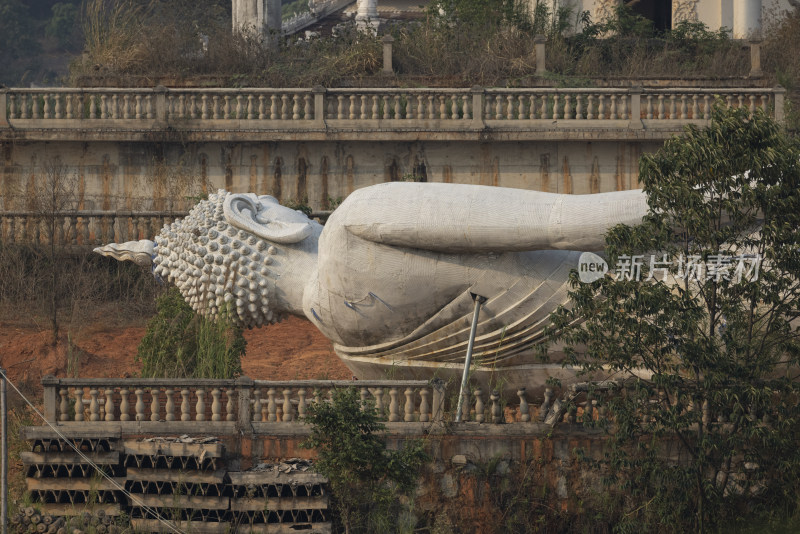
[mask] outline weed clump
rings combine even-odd
[[[206,378],[229,379],[241,374],[241,358],[245,352],[246,342],[243,336],[242,329],[225,320],[213,321],[196,314],[184,300],[177,288],[171,288],[158,298],[156,304],[157,312],[148,324],[146,333],[138,348],[136,359],[143,363],[142,376],[149,378]]]

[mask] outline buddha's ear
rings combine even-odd
[[[312,226],[308,221],[296,220],[279,209],[271,213],[258,213],[266,211],[262,206],[260,198],[252,194],[227,194],[223,204],[223,210],[226,221],[233,226],[269,241],[281,244],[287,244],[298,243],[310,235],[312,231]],[[277,200],[272,197],[265,196],[265,200],[278,206]],[[287,208],[288,213],[294,213]]]

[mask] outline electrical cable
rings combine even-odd
[[[161,523],[174,532],[180,534],[186,534],[178,528],[172,523],[163,518],[155,509],[148,506],[137,497],[126,490],[74,445],[74,443],[69,439],[55,426],[43,416],[43,415],[31,402],[14,384],[0,368],[0,375],[17,393],[50,428],[79,455],[82,459],[93,467],[100,475],[112,484],[119,491],[129,498],[135,504],[144,509],[145,512],[155,517]]]

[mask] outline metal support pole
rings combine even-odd
[[[474,342],[476,334],[481,305],[487,301],[487,298],[473,293],[472,297],[475,302],[475,306],[470,333],[460,391],[458,401],[455,422],[457,423],[461,422],[462,416],[462,405],[465,393],[468,383],[469,371],[471,364]]]
[[[0,505],[0,533],[7,534],[8,514],[8,439],[7,416],[7,395],[5,370],[0,367],[0,426],[2,447],[0,453],[0,478],[2,482],[0,490],[0,499],[2,502]]]

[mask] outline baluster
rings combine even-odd
[[[601,94],[598,97],[598,106],[597,119],[603,120],[606,119],[605,95]]]
[[[160,388],[154,387],[150,388],[151,400],[151,404],[150,411],[151,409],[150,420],[153,421],[160,421]]]
[[[303,118],[306,120],[313,120],[312,105],[312,99],[311,95],[307,94],[304,97],[304,101]]]
[[[293,101],[292,120],[300,120],[300,96],[296,94],[292,98]]]
[[[365,407],[369,396],[369,392],[367,388],[363,386],[360,390],[360,406],[363,411]]]
[[[63,113],[62,100],[62,95],[54,94],[55,104],[55,119],[64,119]],[[68,99],[69,95],[64,96]]]
[[[733,106],[733,96],[731,95],[727,95],[726,98],[726,107],[728,108],[732,108]]]
[[[210,119],[217,119],[221,118],[220,115],[220,97],[217,95],[212,95],[212,101],[210,113]]]
[[[552,117],[554,121],[560,118],[559,99],[559,95],[560,94],[556,93],[553,96],[553,113]]]
[[[196,412],[195,421],[205,421],[206,417],[205,396],[206,392],[204,388],[199,388],[196,390],[197,402],[195,408]]]
[[[279,116],[278,113],[278,96],[274,94],[270,95],[270,103],[269,116],[270,120],[277,120]]]
[[[39,96],[37,95],[33,95],[31,96],[32,102],[32,119],[38,119],[43,118],[40,116],[39,103]]]
[[[59,390],[59,394],[61,398],[59,409],[59,421],[69,421],[69,405],[68,396],[69,392],[67,388],[63,388]]]
[[[680,119],[687,119],[688,117],[688,96],[684,94],[685,95],[681,95],[680,115],[679,116]]]
[[[501,95],[494,95],[495,106],[494,107],[494,117],[490,117],[498,120],[503,118],[503,103]]]
[[[136,389],[135,392],[136,399],[135,410],[135,421],[145,421],[145,406],[143,398],[144,392],[142,389]]]
[[[528,118],[531,119],[535,119],[536,117],[536,111],[535,94],[530,94],[529,96],[528,111]]]
[[[571,96],[568,94],[564,95],[563,118],[566,119],[572,119],[571,100]]]
[[[121,117],[124,119],[130,119],[130,98],[128,94],[123,94],[122,98],[122,102]]]
[[[397,94],[395,95],[394,96],[394,119],[401,119],[401,95]]]
[[[120,421],[130,421],[131,417],[130,418],[129,390],[123,387],[120,391]]]
[[[672,93],[669,97],[668,111],[668,118],[673,121],[676,117],[676,95]]]
[[[540,421],[545,421],[546,418],[552,404],[553,392],[551,388],[546,388],[544,395],[544,401],[540,407],[539,416]]]
[[[406,399],[405,404],[405,411],[404,422],[411,422],[415,420],[414,413],[415,403],[413,398],[414,392],[412,388],[408,387],[405,391],[405,395]]]
[[[691,118],[693,119],[697,119],[699,114],[698,97],[695,93],[692,97]]]
[[[51,113],[52,111],[51,100],[51,96],[46,93],[42,95],[43,105],[43,119],[52,119]]]
[[[136,94],[138,95],[135,95],[135,102],[134,115],[135,119],[142,119],[142,99],[141,95]]]
[[[28,119],[28,96],[24,94],[20,96],[20,119]]]
[[[594,95],[590,94],[587,98],[587,120],[592,120],[595,118],[594,111]]]
[[[620,106],[619,119],[631,119],[629,112],[628,101],[630,97],[627,95],[622,95],[620,98]],[[640,117],[635,118],[639,119]]]
[[[500,395],[498,390],[493,390],[493,391],[490,397],[492,404],[491,410],[492,418],[492,423],[504,423],[504,417],[502,412],[502,408],[499,401]]]
[[[9,105],[9,119],[13,119],[12,120],[17,118],[17,114],[16,112],[17,108],[16,103],[16,96],[12,94],[11,93],[8,97]]]
[[[291,389],[286,387],[283,391],[283,405],[282,403],[283,411],[283,416],[282,420],[285,422],[289,422],[293,421],[293,407],[291,401]]]
[[[155,119],[155,110],[154,99],[153,95],[145,95],[146,117],[148,119]]]
[[[281,117],[280,115],[281,120],[289,120],[289,112],[288,95],[284,94],[280,96],[281,105],[280,103],[281,109]]]
[[[212,389],[212,399],[211,411],[212,415],[211,417],[211,421],[221,421],[222,419],[221,410],[222,412],[222,406],[220,401],[221,395],[220,389],[216,387]]]
[[[375,392],[375,396],[376,400],[375,407],[379,419],[385,419],[385,412],[384,414],[385,408],[383,402],[384,391],[383,388],[377,388]]]
[[[173,388],[167,388],[165,391],[166,400],[165,407],[165,421],[175,421],[176,419],[175,411],[174,392]]]
[[[263,95],[259,95],[258,118],[261,120],[267,119],[268,117],[267,113],[268,109],[265,95],[261,94]]]
[[[397,397],[398,395],[398,390],[396,387],[392,387],[389,392],[390,397],[389,416],[389,422],[395,422],[400,421],[399,408]]]
[[[379,101],[380,97],[379,95],[372,95],[372,104],[371,119],[380,119]]]
[[[749,102],[749,110],[751,115],[755,113],[756,107],[756,95],[752,94],[748,96]]]
[[[186,118],[185,109],[185,94],[180,94],[176,96],[178,97],[170,96],[169,99],[172,104],[172,108],[169,113],[175,112],[176,118],[182,119]]]
[[[222,119],[230,119],[232,111],[231,108],[231,95],[223,95],[222,114]]]
[[[75,388],[75,421],[84,421],[84,415],[83,396],[84,392],[82,387]]]
[[[258,422],[262,421],[262,413],[261,388],[255,388],[253,393],[254,399],[252,418],[253,422]]]
[[[367,103],[367,95],[361,95],[359,100],[360,108],[359,106],[360,114],[360,119],[364,120],[369,118],[368,113],[369,109]]]
[[[577,95],[576,98],[575,115],[575,119],[583,119],[583,99],[582,95]]]
[[[90,414],[89,421],[100,421],[98,395],[98,389],[91,389],[89,393],[90,395],[90,399],[89,414]]]
[[[250,94],[247,98],[247,120],[251,120],[255,119],[255,104],[254,106],[255,99],[254,95]]]
[[[419,409],[419,422],[428,422],[430,419],[430,405],[429,401],[430,393],[428,389],[423,387],[420,391],[420,395],[421,399]]]
[[[549,98],[549,95],[545,93],[541,96],[540,117],[542,119],[547,119],[549,116],[547,107]]]
[[[209,119],[209,114],[208,95],[204,94],[201,97],[201,109],[200,113],[201,119],[205,120]]]
[[[424,95],[420,94],[421,95],[417,95],[417,101],[416,118],[420,120],[424,120],[426,116],[425,111],[426,113],[425,104],[425,99]]]
[[[181,421],[191,421],[190,406],[190,390],[185,388],[181,392],[182,399],[181,406]]]
[[[276,391],[274,388],[270,388],[267,393],[268,397],[267,409],[268,413],[267,421],[272,422],[277,421],[277,407],[275,399],[276,397]]]
[[[651,95],[647,95],[646,102],[646,118],[648,119],[652,119],[653,117],[653,96]]]
[[[383,119],[386,120],[390,119],[391,115],[391,95],[383,95],[382,100],[383,111],[382,116]]]
[[[234,400],[232,388],[226,388],[226,399],[227,399],[225,408],[226,410],[226,421],[235,421],[236,419]]]
[[[664,95],[663,94],[658,96],[658,113],[657,118],[660,119],[664,119],[665,117]]]
[[[517,113],[516,118],[519,120],[523,120],[526,118],[525,107],[525,99],[524,95],[519,94],[516,99]]]
[[[529,406],[526,396],[526,387],[520,387],[517,392],[517,394],[520,400],[520,422],[529,422],[531,419],[530,413]]]
[[[710,102],[710,96],[708,95],[704,95],[704,113],[703,117],[705,121],[710,119],[710,111],[711,107]]]
[[[108,118],[108,114],[107,97],[104,93],[100,97],[100,118],[102,119],[106,119]]]
[[[72,95],[67,95],[66,98],[66,113],[67,119],[72,119],[76,117],[74,117],[73,106],[73,99],[74,99]],[[12,107],[13,105],[13,100],[12,102]],[[14,118],[13,116],[10,118]]]
[[[319,405],[321,401],[321,393],[319,389],[315,387],[313,391],[314,400],[313,401],[315,405]]]
[[[104,421],[114,421],[114,414],[113,389],[104,389],[104,396],[105,397],[104,404]]]
[[[471,95],[461,95],[462,107],[462,118],[465,120],[471,120],[472,116],[472,100]]]
[[[737,97],[737,101],[738,101],[737,107],[740,108],[744,107],[744,103],[745,97],[743,94],[739,94]]]
[[[513,96],[509,94],[506,98],[506,110],[505,119],[510,120],[514,118],[514,113],[513,104],[514,100]]]
[[[345,118],[344,107],[344,95],[338,95],[337,98],[337,116],[336,114],[337,119],[343,119]]]
[[[240,119],[246,117],[246,111],[244,107],[244,95],[237,95],[235,101],[234,119]]]
[[[610,120],[615,120],[618,118],[617,111],[617,95],[612,94],[610,97],[611,102],[610,107],[610,117],[609,115]]]
[[[306,396],[306,389],[301,387],[298,391],[298,403],[297,416],[298,420],[304,419],[307,411]]]
[[[484,422],[485,418],[485,407],[484,402],[482,396],[482,387],[477,387],[474,392],[475,402],[475,421],[480,423]],[[468,417],[469,411],[467,411],[467,421]]]

